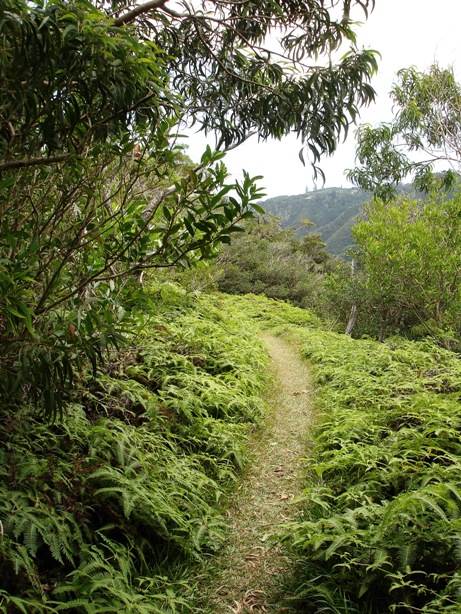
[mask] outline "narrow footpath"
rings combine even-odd
[[[203,612],[221,614],[258,614],[267,613],[274,614],[294,612],[284,600],[284,588],[289,580],[292,568],[288,554],[270,539],[277,533],[281,524],[294,518],[298,510],[292,501],[301,493],[306,451],[309,441],[308,434],[313,420],[312,403],[313,396],[308,368],[299,357],[296,349],[283,339],[265,334],[263,338],[271,358],[273,378],[273,384],[268,401],[270,410],[264,427],[251,447],[250,468],[228,509],[230,532],[221,556],[214,563],[219,566],[218,575],[207,598],[207,608]]]

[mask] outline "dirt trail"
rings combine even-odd
[[[270,537],[277,532],[280,525],[296,515],[298,507],[291,502],[301,491],[301,481],[309,429],[312,423],[312,392],[308,368],[300,359],[296,350],[283,339],[264,334],[263,339],[271,357],[274,382],[269,399],[271,409],[265,426],[252,449],[251,469],[245,477],[228,510],[230,533],[224,551],[215,564],[219,566],[219,572],[214,591],[209,597],[206,612],[220,614],[228,613],[241,614],[281,613],[293,611],[287,606],[283,606],[280,592],[284,583],[291,573],[289,556],[273,543]]]

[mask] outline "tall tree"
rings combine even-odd
[[[357,115],[359,107],[375,97],[369,81],[376,67],[374,52],[357,50],[351,14],[356,9],[367,13],[374,0],[241,0],[205,0],[197,2],[154,0],[144,3],[98,0],[5,0],[0,7],[0,220],[0,385],[6,405],[27,397],[44,404],[50,414],[61,408],[76,371],[89,361],[94,369],[108,347],[120,342],[132,278],[150,268],[189,264],[212,257],[220,243],[227,243],[241,220],[250,217],[262,192],[248,175],[241,183],[228,182],[221,152],[207,151],[196,167],[186,161],[176,139],[177,131],[187,122],[216,135],[218,150],[234,147],[256,132],[263,139],[297,132],[316,165],[323,153],[331,153]],[[352,48],[336,60],[338,49],[347,42]]]
[[[360,165],[348,173],[349,179],[364,190],[368,190],[385,199],[393,198],[396,194],[396,186],[407,176],[412,174],[417,188],[426,191],[434,184],[434,169],[437,162],[444,162],[449,171],[444,175],[442,185],[449,188],[461,168],[461,86],[456,80],[452,68],[441,68],[436,63],[426,72],[419,72],[413,67],[398,71],[398,81],[391,93],[394,104],[395,116],[391,123],[383,123],[374,128],[369,125],[362,125],[357,132],[357,159]],[[415,152],[419,155],[416,159],[411,154]]]

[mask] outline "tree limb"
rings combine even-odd
[[[149,0],[149,1],[136,7],[129,11],[125,14],[119,17],[113,22],[116,27],[120,27],[133,21],[140,15],[150,11],[154,9],[162,8],[168,0]]]
[[[25,168],[34,166],[52,164],[64,161],[69,159],[73,154],[69,153],[50,157],[43,157],[31,158],[23,160],[14,160],[0,164],[0,172],[6,170],[21,168]]]

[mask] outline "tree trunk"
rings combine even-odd
[[[353,328],[355,325],[357,318],[357,307],[354,303],[354,305],[352,305],[348,323],[346,329],[345,334],[347,335],[351,335]],[[351,265],[351,280],[354,276],[355,272],[355,262],[356,261],[352,260]]]
[[[357,316],[357,306],[353,305],[351,309],[351,310],[348,323],[346,329],[345,334],[347,335],[351,335],[354,326],[356,322]]]

